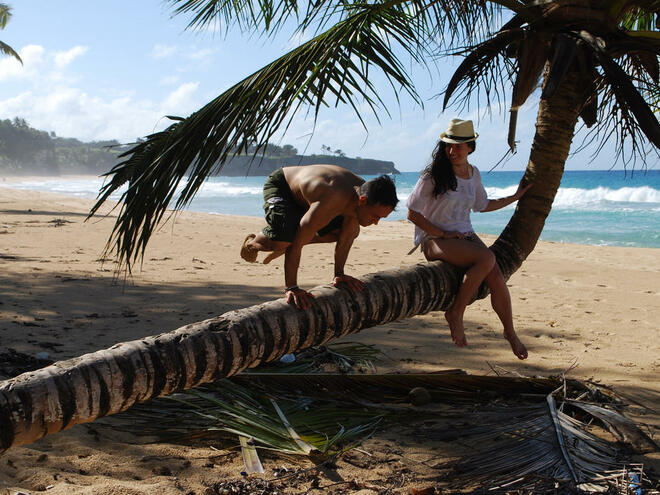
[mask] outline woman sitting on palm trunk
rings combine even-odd
[[[510,294],[494,255],[474,232],[470,220],[470,210],[484,212],[500,209],[518,200],[532,185],[520,185],[514,195],[499,199],[489,199],[481,181],[479,170],[468,162],[467,158],[476,148],[475,141],[478,135],[474,131],[472,121],[452,119],[446,132],[442,133],[433,154],[433,161],[422,173],[408,201],[408,219],[415,224],[415,244],[420,245],[427,260],[442,260],[465,269],[465,276],[455,300],[445,314],[454,343],[460,347],[467,345],[463,321],[465,309],[482,282],[486,282],[491,292],[491,304],[504,326],[504,337],[508,340],[515,355],[520,359],[527,359],[527,350],[518,337],[514,329]]]

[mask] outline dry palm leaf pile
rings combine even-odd
[[[422,374],[376,374],[373,364],[379,353],[369,346],[347,343],[304,351],[290,364],[277,363],[180,394],[151,401],[107,420],[136,433],[156,436],[159,441],[185,441],[210,435],[219,435],[240,448],[245,466],[242,479],[222,481],[210,488],[218,493],[305,493],[315,489],[325,492],[318,478],[303,475],[311,469],[283,473],[280,467],[267,480],[258,452],[308,456],[316,466],[332,466],[339,458],[364,468],[377,457],[365,452],[366,439],[394,430],[407,439],[432,445],[424,465],[432,468],[433,477],[424,479],[429,488],[406,491],[406,479],[373,482],[345,482],[342,493],[365,489],[380,493],[554,493],[656,494],[659,486],[655,475],[644,473],[643,466],[630,463],[630,454],[658,450],[653,440],[622,413],[629,404],[607,387],[561,377],[536,378],[468,375],[460,370]],[[283,482],[295,475],[310,482],[305,491],[287,491]],[[407,474],[409,482],[415,473]]]

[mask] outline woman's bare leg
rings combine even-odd
[[[526,359],[528,355],[527,349],[519,339],[514,329],[512,311],[511,299],[509,291],[503,276],[498,266],[496,264],[485,280],[491,291],[491,304],[503,325],[505,338],[510,344],[514,354],[520,359]]]
[[[436,260],[440,259],[462,268],[467,268],[463,281],[453,304],[445,313],[445,317],[450,327],[452,339],[457,346],[463,347],[468,344],[465,334],[463,319],[465,310],[471,298],[485,278],[492,270],[495,265],[495,256],[485,245],[462,239],[434,239],[426,242],[424,250],[424,254],[428,260]]]

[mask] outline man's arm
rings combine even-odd
[[[344,273],[344,269],[352,244],[359,234],[359,224],[357,218],[344,218],[341,232],[335,248],[335,270],[333,284],[335,286],[340,283],[346,283],[351,290],[362,290],[364,286],[363,282],[355,278]]]
[[[309,209],[301,219],[300,224],[293,241],[285,253],[284,269],[285,273],[285,285],[287,289],[292,287],[292,290],[286,290],[287,302],[294,302],[299,309],[306,309],[311,306],[311,300],[313,297],[310,293],[297,287],[297,275],[300,263],[301,255],[303,246],[311,242],[319,230],[329,223],[341,209],[336,207],[336,200],[325,201],[318,201],[311,204]]]

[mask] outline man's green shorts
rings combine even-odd
[[[282,167],[271,173],[266,180],[263,189],[265,218],[268,225],[262,230],[265,236],[274,241],[293,242],[301,220],[307,210],[299,205],[295,200],[284,175]],[[318,231],[318,235],[322,236],[341,228],[343,221],[343,216],[337,216],[327,225]]]

